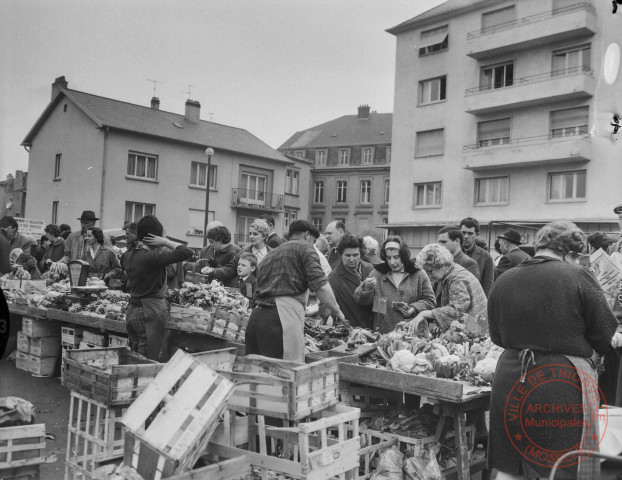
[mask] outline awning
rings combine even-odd
[[[425,48],[434,45],[443,43],[448,34],[448,32],[446,28],[442,29],[436,29],[427,34],[424,33],[426,32],[422,32],[419,48]]]

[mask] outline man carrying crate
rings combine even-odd
[[[260,355],[303,363],[305,354],[304,325],[305,309],[309,289],[313,290],[322,304],[326,305],[337,319],[345,320],[321,266],[318,254],[311,244],[310,239],[319,237],[319,232],[308,221],[298,220],[291,223],[289,230],[290,240],[268,253],[258,267],[256,288],[254,299],[255,307],[251,314],[245,335],[246,353]]]
[[[167,287],[167,273],[166,266],[190,259],[193,254],[192,249],[179,243],[163,238],[163,226],[155,216],[147,215],[137,223],[137,240],[135,248],[127,251],[124,262],[130,296],[126,319],[126,323],[131,349],[153,360],[167,362],[167,346],[166,323],[169,313],[165,298]]]

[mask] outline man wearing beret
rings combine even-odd
[[[154,215],[146,215],[137,224],[137,234],[135,247],[127,252],[124,258],[124,263],[130,297],[126,318],[126,326],[129,337],[131,349],[153,360],[164,362],[168,361],[166,324],[169,314],[165,296],[167,289],[167,266],[190,259],[193,255],[192,249],[176,242],[163,238],[163,226]]]
[[[521,243],[521,238],[520,233],[512,229],[508,229],[498,236],[502,256],[494,270],[495,276],[495,280],[504,272],[519,265],[526,259],[531,258],[528,254],[522,251],[519,247]]]
[[[246,331],[245,341],[247,354],[255,354],[303,363],[305,352],[304,329],[305,308],[309,289],[313,290],[322,304],[329,308],[334,317],[345,320],[326,277],[320,265],[319,257],[308,238],[319,236],[319,232],[308,221],[298,220],[291,223],[289,229],[289,240],[267,254],[257,268],[257,281],[254,299],[255,307],[252,311]]]

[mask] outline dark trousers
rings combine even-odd
[[[255,308],[251,313],[245,335],[246,355],[255,354],[273,358],[283,359],[283,331],[277,308]]]
[[[128,334],[131,349],[148,358],[160,362],[168,362],[168,332],[166,328],[166,317],[168,314],[167,306],[164,299],[144,299],[140,305],[129,303],[126,316],[126,327]]]

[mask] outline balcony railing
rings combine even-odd
[[[482,85],[470,88],[465,90],[465,96],[467,96],[517,87],[527,84],[533,84],[548,81],[555,78],[559,78],[585,74],[592,75],[593,73],[592,69],[586,66],[580,66],[559,70],[514,79],[503,86],[495,87],[492,85]]]
[[[259,191],[236,188],[232,188],[231,205],[234,207],[256,209],[271,211],[282,211],[283,207],[284,195],[268,193],[264,191]]]
[[[586,2],[576,4],[561,8],[529,16],[518,18],[514,20],[490,27],[474,31],[467,33],[467,39],[473,39],[482,36],[522,26],[526,24],[550,19],[555,16],[571,13],[580,10],[587,10],[595,14],[595,8],[590,4]]]
[[[524,145],[532,145],[544,143],[550,140],[556,140],[570,137],[574,138],[589,137],[587,130],[587,125],[582,126],[568,127],[551,130],[550,134],[537,136],[514,138],[513,139],[506,137],[496,139],[482,140],[475,144],[462,146],[465,152],[497,147],[512,147]]]

